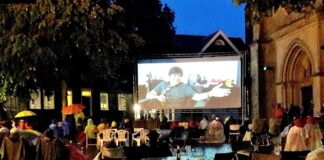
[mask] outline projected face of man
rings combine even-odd
[[[182,76],[181,74],[174,73],[169,75],[169,80],[170,86],[175,86],[181,82]]]
[[[183,74],[183,72],[181,68],[176,66],[172,67],[169,71],[169,85],[172,87],[178,85],[181,81]]]

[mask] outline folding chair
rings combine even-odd
[[[140,129],[142,130],[139,130],[136,132],[132,134],[132,146],[134,146],[134,141],[135,141],[137,146],[140,146],[142,141],[145,145],[149,140],[149,136],[148,138],[149,130],[145,129]]]
[[[86,144],[86,148],[87,150],[89,146],[97,146],[97,138],[96,137],[92,138],[87,135],[86,136],[85,142]],[[93,142],[91,142],[91,141],[95,141]],[[89,143],[89,139],[90,141]]]
[[[117,146],[119,146],[121,142],[125,144],[127,146],[129,146],[129,132],[126,130],[117,130],[115,141]]]
[[[116,141],[115,140],[115,135],[117,131],[117,129],[107,129],[100,131],[97,135],[97,142],[100,142],[97,144],[97,148],[101,151],[102,151],[102,146],[103,148],[104,142]]]

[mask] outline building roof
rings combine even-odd
[[[203,54],[210,53],[229,54],[233,54],[237,53],[238,54],[243,51],[245,51],[247,47],[246,46],[242,39],[234,37],[227,37],[224,32],[220,31],[217,31],[207,36],[187,35],[176,35],[176,49],[171,53],[180,53],[178,54],[185,53],[199,53]]]

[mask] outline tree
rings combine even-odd
[[[250,8],[252,11],[252,18],[257,21],[258,20],[262,17],[270,16],[274,13],[281,7],[286,9],[288,13],[295,12],[308,12],[314,9],[314,7],[316,0],[233,0],[234,4],[240,5],[242,4],[246,4],[246,8]]]
[[[124,8],[125,8],[126,22],[126,27],[142,37],[144,39],[145,43],[138,52],[141,54],[167,53],[173,49],[175,42],[175,29],[173,26],[174,16],[174,12],[166,5],[161,4],[160,0],[117,0],[116,3]]]
[[[58,87],[65,82],[77,85],[87,83],[94,83],[98,81],[114,79],[115,80],[121,76],[118,70],[120,65],[127,64],[130,56],[129,51],[135,49],[144,43],[141,37],[127,29],[123,18],[125,11],[122,7],[105,0],[36,0],[36,4],[12,4],[0,6],[0,88],[1,101],[5,101],[6,96],[14,95],[21,97],[28,96],[30,91],[40,88],[48,91]]]
[[[62,88],[62,94],[66,92],[66,83],[70,86],[77,88],[83,85],[90,85],[95,86],[107,84],[106,88],[117,90],[122,86],[127,86],[132,89],[133,64],[138,53],[146,52],[153,53],[171,48],[175,32],[173,25],[174,15],[172,10],[166,6],[162,6],[160,0],[111,0],[37,0],[32,4],[0,4],[0,101],[5,101],[7,96],[29,97],[30,90],[43,89],[47,92],[57,88]]]

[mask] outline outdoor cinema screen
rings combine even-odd
[[[221,57],[182,58],[152,59],[139,60],[137,68],[138,72],[137,78],[138,82],[138,102],[142,109],[200,109],[231,108],[241,108],[241,64],[239,56],[223,56]]]

